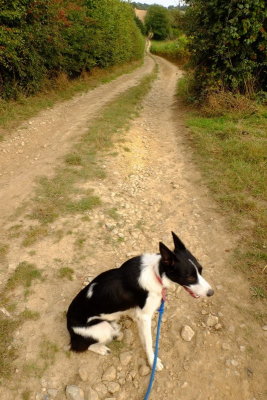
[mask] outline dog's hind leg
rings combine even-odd
[[[83,328],[80,330],[84,335],[89,336],[93,339],[94,339],[95,343],[93,343],[89,346],[88,350],[89,350],[102,355],[106,355],[110,353],[110,349],[106,346],[106,343],[108,343],[112,341],[117,332],[117,328],[116,330],[109,321],[102,320],[98,320],[97,323],[87,328]]]

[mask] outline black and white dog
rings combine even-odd
[[[128,260],[119,268],[108,270],[97,276],[92,282],[79,292],[70,305],[67,314],[67,326],[71,339],[71,350],[79,352],[89,350],[104,355],[110,352],[106,344],[118,337],[120,329],[116,321],[129,310],[134,311],[139,330],[141,341],[144,346],[150,367],[153,363],[154,355],[152,344],[151,325],[152,316],[159,306],[164,292],[171,282],[177,283],[185,288],[195,298],[199,297],[212,296],[214,292],[206,280],[201,276],[202,268],[195,258],[176,235],[172,233],[175,247],[173,252],[166,247],[163,243],[159,243],[160,254],[144,254]],[[157,364],[157,370],[161,370],[163,366],[159,358]]]

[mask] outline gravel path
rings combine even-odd
[[[106,155],[102,161],[108,175],[105,180],[88,183],[102,199],[103,205],[86,215],[73,216],[55,221],[53,230],[69,232],[57,238],[47,237],[27,249],[22,249],[14,238],[14,250],[8,256],[10,270],[22,260],[32,262],[45,271],[45,280],[35,284],[32,292],[25,299],[19,288],[13,297],[18,301],[22,297],[20,308],[38,311],[40,316],[37,320],[24,323],[15,333],[15,345],[20,353],[16,363],[16,376],[0,388],[0,398],[4,400],[20,400],[24,391],[29,390],[31,400],[71,399],[76,400],[142,400],[148,383],[149,371],[134,323],[127,318],[122,321],[123,335],[120,341],[111,345],[112,355],[102,357],[90,352],[78,355],[69,353],[64,313],[73,297],[82,286],[103,270],[117,266],[128,258],[146,251],[157,252],[159,240],[171,246],[171,229],[178,234],[204,267],[204,275],[216,291],[211,299],[193,299],[183,289],[176,287],[169,291],[160,344],[160,357],[166,368],[157,374],[151,400],[263,400],[266,393],[264,377],[266,370],[266,332],[253,316],[254,306],[250,299],[248,285],[240,274],[227,266],[237,239],[227,232],[225,223],[210,195],[194,162],[181,112],[175,101],[175,89],[180,73],[175,66],[159,58],[155,58],[159,66],[159,76],[145,100],[140,116],[133,121],[124,141],[114,144],[116,156]],[[113,86],[114,92],[111,97],[137,82],[144,73],[152,70],[154,63],[147,57],[144,68],[46,112],[26,124],[28,132],[21,131],[9,142],[1,145],[10,151],[9,165],[6,151],[1,153],[3,163],[8,169],[1,177],[4,183],[1,201],[5,218],[13,207],[31,193],[34,176],[40,172],[50,174],[58,157],[64,154],[75,137],[86,128],[91,117],[99,112]],[[57,271],[61,266],[75,269],[73,281],[58,278]],[[85,238],[82,246],[77,245],[77,238]],[[22,168],[17,167],[14,161],[21,162]],[[18,184],[25,175],[25,183]],[[31,153],[29,161],[24,158]],[[88,111],[93,103],[93,111]],[[33,136],[37,140],[30,143]],[[44,146],[50,142],[49,148]]]

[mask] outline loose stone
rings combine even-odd
[[[100,395],[100,397],[101,397],[107,394],[108,390],[107,392],[107,387],[102,383],[100,383],[96,385],[95,386],[94,388],[98,395]]]
[[[187,325],[186,325],[182,328],[181,335],[182,339],[188,342],[190,342],[195,334],[195,333],[191,327]]]
[[[120,389],[120,385],[118,383],[114,382],[110,382],[107,386],[108,390],[111,394],[113,394],[119,391]]]
[[[209,315],[208,319],[207,317],[207,323],[206,321],[207,326],[212,327],[216,325],[217,323],[218,325],[219,320],[217,316]]]
[[[132,358],[132,356],[131,352],[125,352],[120,354],[120,361],[123,366],[127,366],[130,362]]]
[[[144,365],[142,365],[139,370],[140,377],[141,376],[147,376],[150,372],[150,368],[148,366]]]
[[[47,392],[50,398],[52,399],[56,398],[57,394],[58,394],[58,390],[56,389],[48,389]]]
[[[231,348],[231,346],[229,344],[225,343],[222,344],[222,349],[225,350],[230,350]]]
[[[88,400],[99,400],[99,397],[96,391],[91,388],[89,388],[88,396]]]
[[[80,367],[78,372],[80,377],[83,382],[84,380],[84,382],[88,380],[88,374],[87,367],[83,366]]]
[[[77,386],[73,385],[70,385],[66,387],[66,396],[68,400],[84,400],[84,393],[82,389]]]
[[[116,379],[116,370],[114,366],[111,366],[107,368],[102,377],[103,380],[106,381],[112,381]]]

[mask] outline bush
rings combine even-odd
[[[13,0],[1,0],[0,25],[0,98],[16,98],[21,93],[28,95],[36,92],[41,89],[46,78],[56,77],[58,74],[65,73],[71,78],[79,75],[84,71],[90,71],[94,66],[104,67],[141,58],[143,54],[144,40],[134,20],[134,12],[131,6],[119,0]]]
[[[195,88],[198,93],[205,93],[206,88],[217,87],[238,92],[250,94],[260,89],[267,90],[267,63],[266,59],[267,27],[267,17],[265,0],[237,0],[230,2],[226,0],[189,0],[190,6],[186,12],[188,21],[187,26],[187,32],[190,37],[190,50],[192,54],[191,64],[195,70]]]

